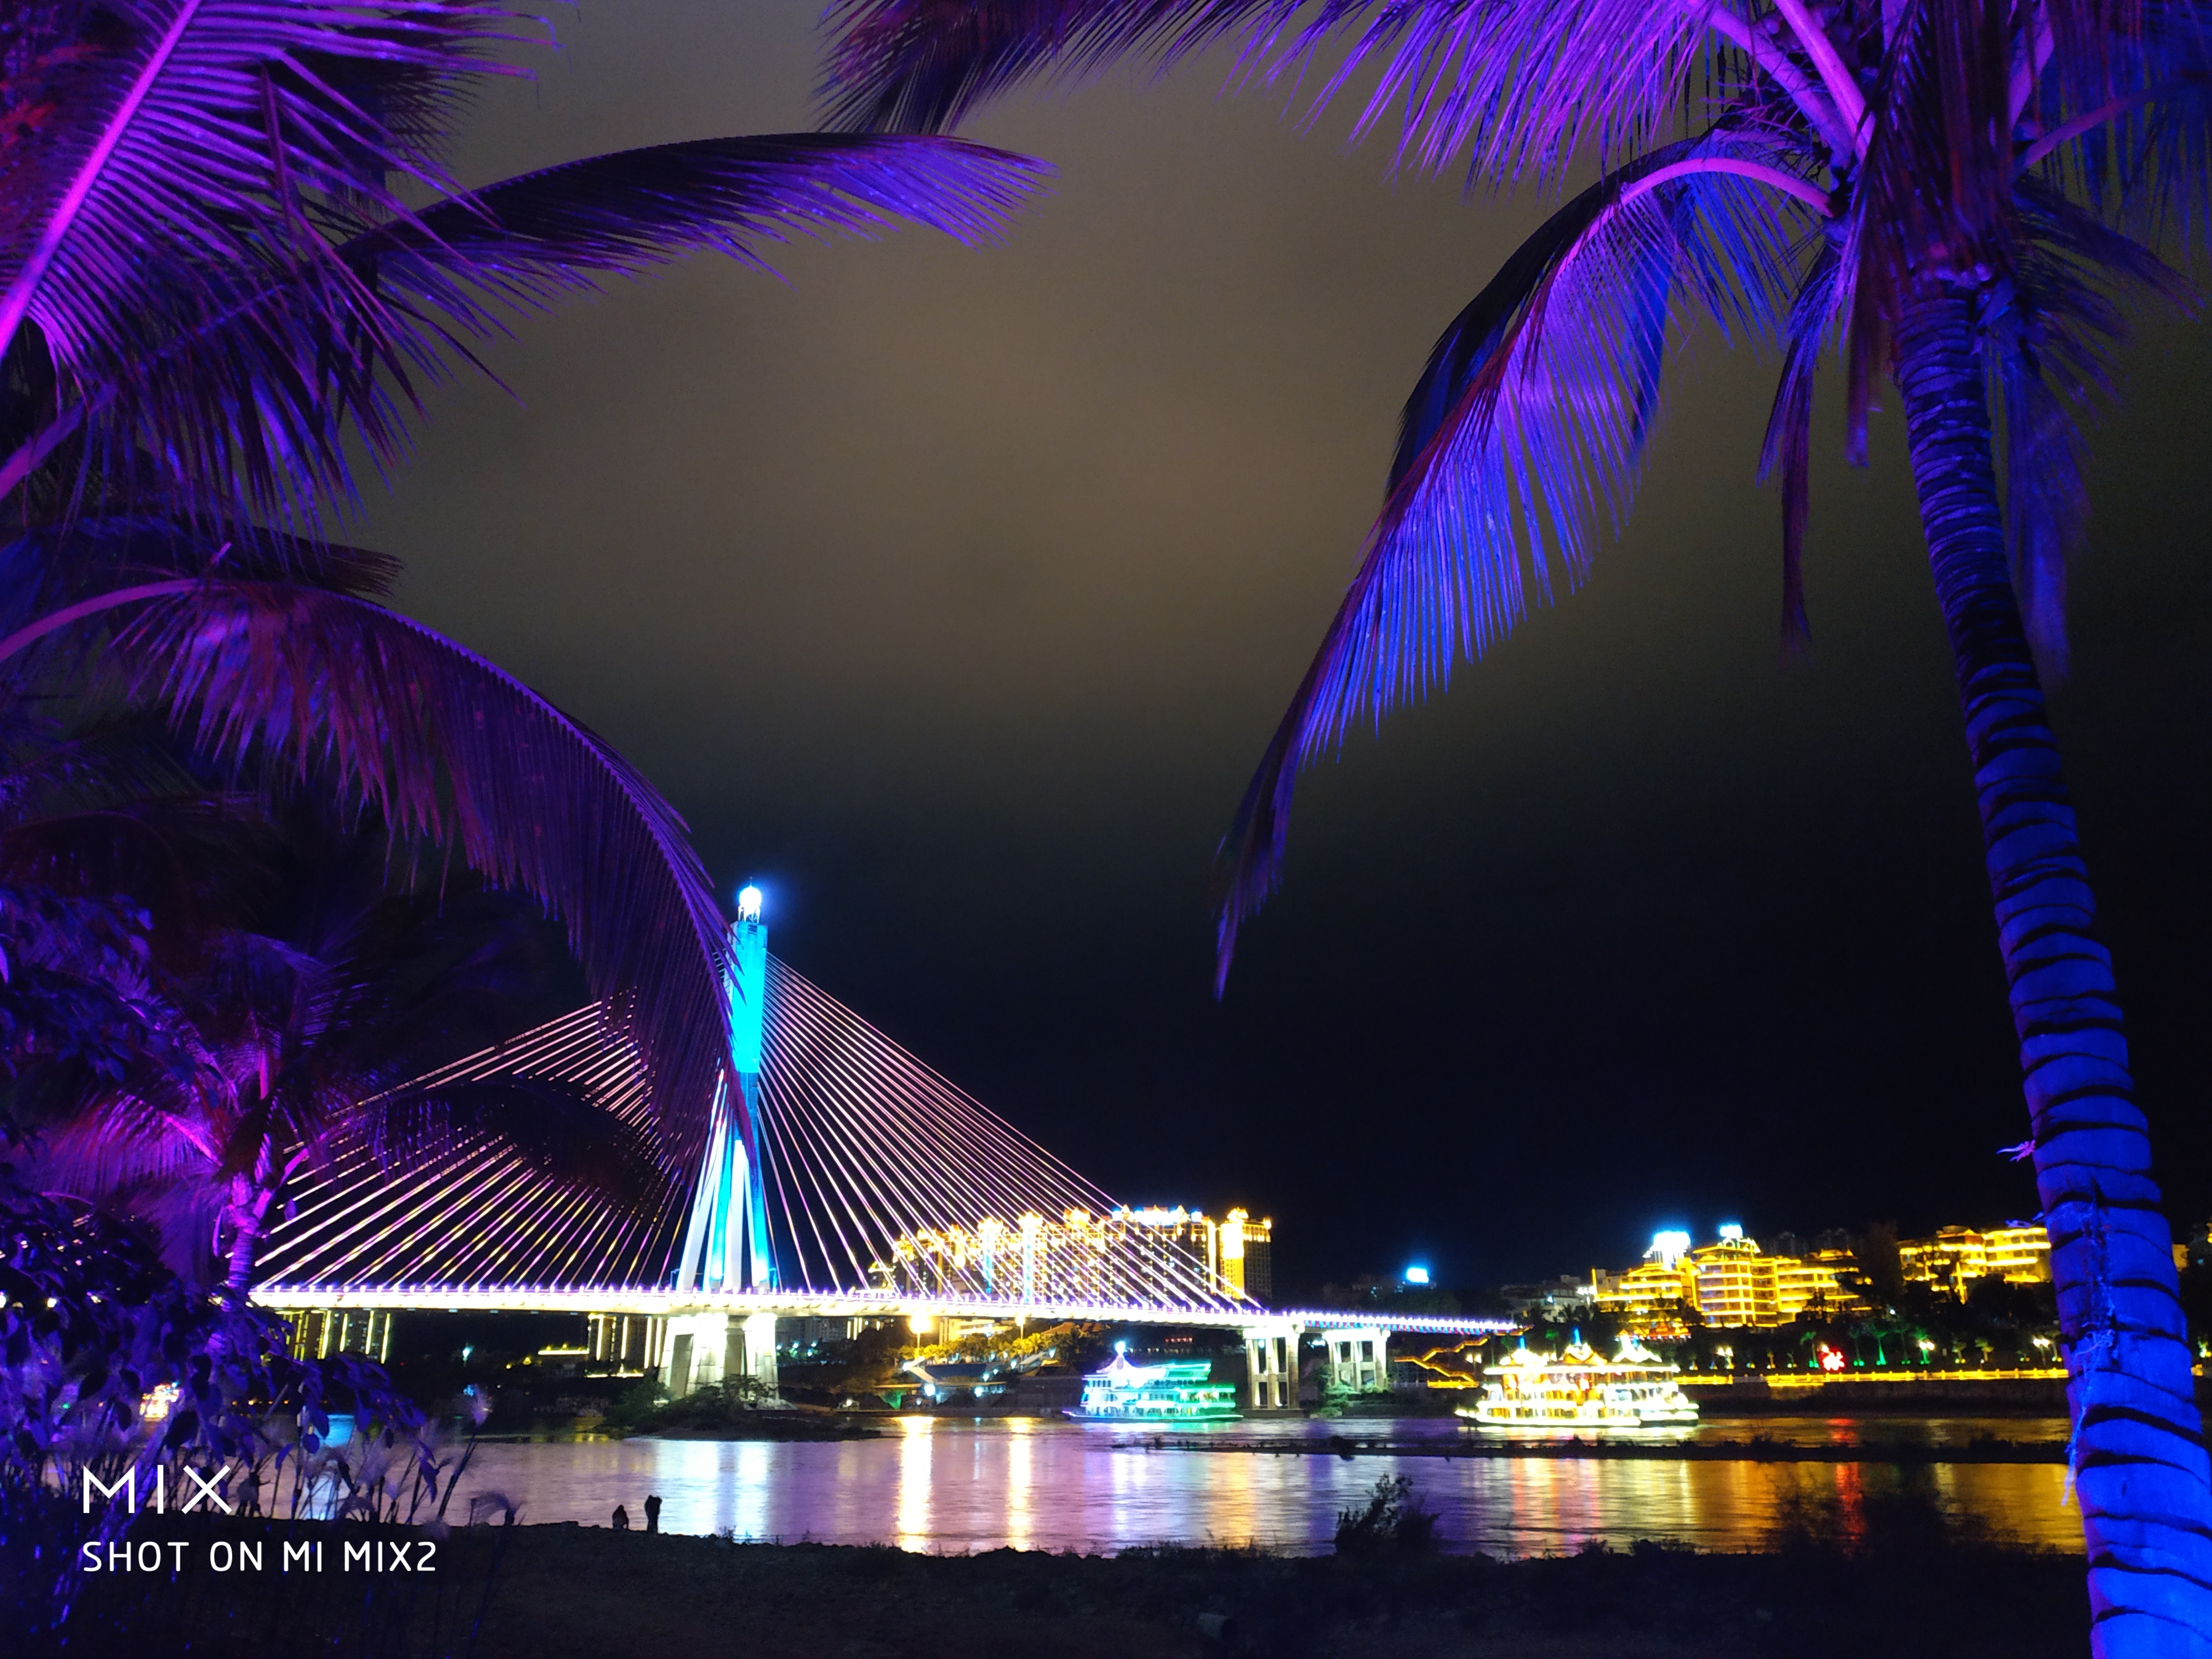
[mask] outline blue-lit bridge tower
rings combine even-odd
[[[767,992],[766,936],[760,890],[750,884],[741,890],[729,940],[731,968],[726,983],[732,1041],[732,1077],[726,1077],[714,1103],[709,1136],[674,1285],[678,1291],[768,1291],[779,1287],[768,1222],[761,1136],[761,1073]]]

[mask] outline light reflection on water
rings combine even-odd
[[[823,1443],[666,1441],[488,1443],[478,1448],[453,1512],[472,1491],[498,1491],[520,1504],[523,1522],[604,1524],[617,1504],[638,1517],[648,1492],[663,1497],[662,1527],[675,1533],[732,1532],[738,1538],[894,1544],[913,1550],[957,1553],[1006,1547],[1103,1553],[1155,1542],[1259,1546],[1297,1553],[1328,1549],[1339,1510],[1361,1505],[1380,1475],[1410,1475],[1449,1548],[1525,1556],[1651,1538],[1723,1550],[1760,1547],[1790,1514],[1810,1508],[1851,1531],[1868,1503],[1912,1486],[2005,1540],[2078,1550],[2078,1512],[2063,1505],[2064,1469],[2057,1464],[1938,1464],[1904,1469],[1883,1464],[1316,1455],[1291,1449],[1302,1438],[1450,1439],[1451,1424],[1282,1421],[1224,1425],[1237,1440],[1282,1440],[1279,1454],[1156,1449],[1125,1430],[1036,1419],[908,1416],[886,1422],[882,1439]],[[1856,1437],[1828,1420],[1765,1419],[1717,1438],[1901,1440],[1857,1424]],[[1960,1423],[1926,1442],[1953,1444],[1987,1432],[2017,1440],[2041,1438],[2033,1422]]]

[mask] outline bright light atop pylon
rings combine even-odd
[[[740,920],[757,920],[760,915],[763,899],[762,890],[754,885],[749,884],[740,890],[737,896],[738,913]]]
[[[1410,1265],[1404,1269],[1404,1282],[1410,1285],[1425,1285],[1431,1283],[1430,1270],[1425,1266]]]

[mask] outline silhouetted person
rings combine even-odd
[[[658,1534],[662,1500],[658,1495],[649,1495],[645,1501],[644,1510],[646,1521],[645,1529],[649,1534]]]
[[[612,1514],[612,1527],[617,1530],[628,1530],[630,1525],[629,1518],[624,1507],[617,1505]]]

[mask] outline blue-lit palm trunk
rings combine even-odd
[[[2120,1007],[2108,953],[2094,939],[2094,904],[2044,700],[2008,574],[1993,465],[1990,411],[1970,295],[1933,282],[1906,301],[1898,330],[1898,367],[1912,465],[1933,573],[1951,647],[1974,772],[1998,932],[2022,1063],[2039,1189],[2049,1231],[2075,1431],[2074,1477],[2088,1547],[2095,1651],[2106,1656],[2202,1653],[2212,1647],[2212,1498],[2168,1227],[2153,1178],[2146,1119],[2135,1100]]]

